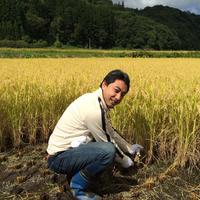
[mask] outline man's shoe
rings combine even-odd
[[[74,197],[75,197],[79,200],[102,200],[102,198],[96,194],[91,192],[86,191],[89,186],[90,186],[92,182],[85,179],[81,174],[81,172],[79,172],[73,176],[70,183],[70,187]]]

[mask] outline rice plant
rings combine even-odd
[[[144,153],[147,163],[151,162],[154,158],[168,159],[172,158],[175,164],[182,168],[188,167],[193,168],[199,168],[200,138],[200,91],[199,87],[200,83],[200,62],[198,59],[184,58],[169,59],[141,58],[73,58],[53,59],[50,58],[46,59],[1,59],[0,66],[0,73],[1,77],[0,84],[0,151],[4,151],[10,146],[18,148],[24,145],[34,145],[40,142],[47,142],[59,118],[70,103],[84,93],[95,91],[106,74],[113,69],[121,69],[129,74],[131,81],[130,91],[125,97],[121,104],[114,109],[110,113],[112,125],[131,143],[139,143],[145,147]]]

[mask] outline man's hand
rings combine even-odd
[[[123,163],[121,165],[123,168],[127,168],[134,165],[134,164],[130,157],[127,156],[127,160]]]
[[[128,152],[133,155],[137,154],[140,158],[141,157],[140,153],[140,149],[144,149],[143,148],[141,145],[137,144],[133,144],[133,146],[132,144]]]

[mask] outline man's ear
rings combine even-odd
[[[102,83],[102,89],[104,89],[107,85],[106,81],[105,79]]]

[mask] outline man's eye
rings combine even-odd
[[[124,97],[126,94],[127,93],[122,93],[122,97]]]

